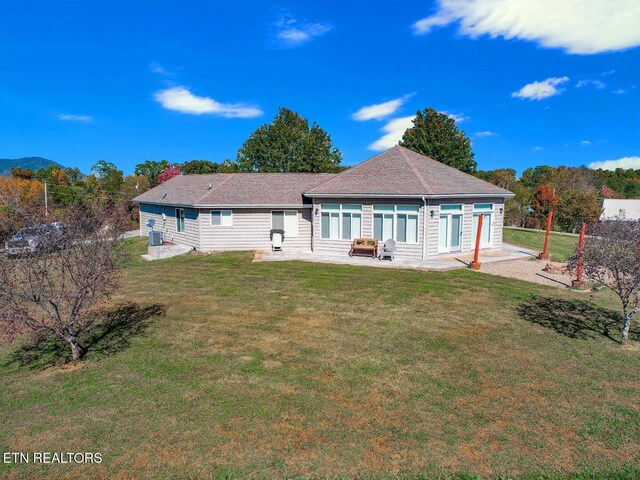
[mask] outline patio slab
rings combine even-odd
[[[281,252],[261,251],[255,253],[253,262],[272,261],[304,261],[309,262],[354,265],[384,268],[399,268],[433,270],[448,270],[468,267],[473,258],[473,253],[469,253],[441,256],[424,260],[397,259],[393,261],[383,260],[366,257],[350,257],[346,255],[333,255],[319,254],[310,252],[290,251],[285,250]],[[481,252],[479,260],[481,264],[530,258],[536,255],[533,251],[510,245],[504,243],[503,250],[496,250]]]

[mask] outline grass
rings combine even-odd
[[[104,354],[100,339],[84,363],[68,368],[47,368],[16,355],[16,346],[0,346],[0,451],[101,452],[105,460],[99,465],[0,465],[0,478],[239,478],[357,476],[376,479],[389,476],[466,478],[517,475],[551,478],[629,478],[639,474],[640,444],[640,354],[617,345],[605,334],[618,319],[610,300],[469,271],[425,272],[290,262],[252,263],[251,252],[208,255],[191,254],[149,264],[133,258],[114,303],[125,303],[132,312],[156,312],[153,317],[136,313],[136,327],[125,343],[113,341],[111,332],[98,335],[119,346]],[[144,243],[136,239],[129,244],[136,255],[144,250]],[[572,328],[555,328],[554,314]],[[533,309],[543,309],[545,321],[539,321]],[[589,324],[595,310],[602,322]]]
[[[545,235],[545,231],[530,230],[530,231],[505,227],[503,231],[503,238],[504,242],[532,249],[540,252],[543,250]],[[562,262],[566,261],[574,252],[575,246],[578,240],[577,236],[555,232],[551,232],[549,243],[549,252],[552,260]]]

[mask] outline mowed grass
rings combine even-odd
[[[529,231],[505,227],[503,231],[503,240],[508,243],[532,249],[537,251],[542,252],[544,246],[545,232],[533,230]],[[549,251],[552,261],[564,262],[574,253],[575,247],[578,241],[578,236],[564,234],[556,232],[550,232]]]
[[[0,451],[102,452],[104,459],[100,465],[0,465],[0,478],[243,478],[357,476],[362,478],[421,475],[428,478],[466,473],[486,477],[505,475],[579,475],[583,478],[628,478],[639,474],[640,446],[640,354],[594,332],[585,339],[571,338],[520,318],[518,310],[538,294],[587,302],[589,294],[568,292],[469,271],[425,272],[292,262],[252,263],[251,252],[185,256],[149,263],[133,258],[114,303],[164,304],[167,314],[154,318],[145,333],[131,338],[128,347],[103,358],[91,353],[80,368],[31,369],[8,362],[15,347],[0,347]],[[601,307],[614,307],[608,298],[597,296],[592,300]],[[134,239],[131,250],[142,253],[145,243]]]

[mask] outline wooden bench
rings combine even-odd
[[[378,257],[378,240],[371,238],[358,238],[353,240],[353,244],[349,253],[350,256],[370,256],[374,258]]]

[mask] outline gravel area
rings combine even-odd
[[[529,259],[499,262],[482,264],[480,271],[484,273],[522,280],[541,284],[551,286],[566,288],[570,287],[572,278],[570,274],[554,274],[543,271],[543,269],[549,262],[529,258]],[[555,265],[563,265],[559,263],[550,262]]]

